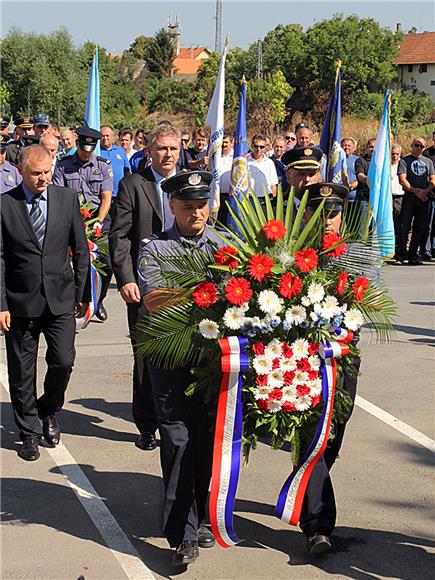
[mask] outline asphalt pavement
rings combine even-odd
[[[42,448],[40,460],[28,464],[18,458],[19,441],[6,389],[1,387],[2,415],[1,458],[2,490],[1,576],[3,580],[37,579],[42,580],[113,580],[180,577],[188,579],[247,579],[388,578],[427,580],[435,578],[434,494],[434,430],[435,263],[416,267],[386,267],[384,275],[399,306],[395,339],[387,344],[375,344],[365,332],[362,342],[363,361],[358,389],[359,401],[348,427],[341,455],[332,471],[338,510],[333,553],[318,561],[308,558],[302,533],[278,520],[272,513],[281,486],[291,469],[290,455],[287,450],[273,451],[262,443],[251,455],[249,465],[242,469],[235,510],[235,530],[243,542],[227,550],[217,547],[201,551],[200,558],[185,570],[177,572],[170,566],[170,552],[160,530],[159,513],[162,489],[158,450],[143,453],[134,446],[137,433],[130,417],[132,354],[127,333],[125,306],[113,287],[106,302],[109,318],[106,323],[93,322],[77,336],[77,358],[63,411],[59,415],[62,431],[61,445],[57,449]],[[7,387],[4,342],[1,338],[0,378]],[[44,373],[44,348],[40,345],[39,376]]]

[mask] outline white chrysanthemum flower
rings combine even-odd
[[[328,319],[333,318],[340,313],[340,307],[337,299],[335,296],[327,295],[323,301],[321,305],[322,309],[322,317]]]
[[[306,310],[303,306],[295,305],[286,311],[285,319],[289,324],[297,326],[306,320]]]
[[[271,413],[275,413],[281,410],[282,406],[282,400],[269,400],[269,409]]]
[[[255,389],[254,396],[256,400],[263,399],[267,399],[270,392],[271,392],[272,388],[268,386],[259,386]]]
[[[259,374],[268,374],[271,372],[272,368],[272,362],[271,358],[264,355],[259,355],[254,358],[252,363],[254,368],[258,375]]]
[[[237,330],[241,328],[246,321],[243,309],[238,307],[229,307],[225,312],[223,317],[223,321],[226,326],[232,330]]]
[[[311,312],[309,316],[312,322],[317,322],[319,319],[319,315],[317,313],[313,312]]]
[[[284,401],[289,401],[294,403],[297,397],[297,393],[296,386],[294,385],[285,385],[282,389],[283,396],[282,399]]]
[[[310,300],[307,296],[303,296],[301,299],[301,302],[302,306],[307,307],[311,305],[311,301]]]
[[[354,331],[361,327],[364,322],[364,319],[362,314],[358,309],[352,308],[344,314],[344,324],[347,329]]]
[[[324,297],[325,293],[325,291],[322,285],[318,283],[311,283],[308,288],[307,296],[308,298],[312,304],[316,303],[321,302]]]
[[[282,308],[283,304],[283,300],[273,291],[269,290],[262,290],[258,296],[258,303],[259,307],[264,313],[272,315],[276,315]]]
[[[295,357],[292,357],[287,359],[283,358],[280,362],[280,367],[284,372],[294,370],[296,367],[296,361]]]
[[[269,342],[269,343],[265,348],[265,354],[268,356],[272,356],[272,358],[274,358],[281,357],[282,351],[281,349],[282,345],[281,341],[280,341],[276,338]]]
[[[313,370],[319,370],[320,366],[320,357],[316,356],[318,355],[313,355],[308,357],[308,361],[310,365]]]
[[[294,355],[296,359],[304,358],[308,356],[309,342],[305,339],[297,339],[292,343],[291,347],[293,351]]]
[[[253,326],[261,326],[262,322],[260,318],[257,316],[256,316],[249,319]]]
[[[295,374],[295,377],[293,382],[295,385],[304,384],[308,382],[309,377],[307,372],[303,371],[297,370]]]
[[[200,334],[207,339],[216,339],[219,335],[219,328],[218,324],[214,321],[209,319],[202,319],[198,325]]]
[[[310,408],[311,406],[311,397],[308,395],[302,397],[298,397],[296,401],[294,402],[295,406],[298,411],[304,411]]]
[[[294,262],[295,260],[293,255],[287,250],[283,249],[278,255],[278,260],[280,264],[284,267],[291,266]]]
[[[245,303],[238,307],[238,308],[244,315],[249,309],[249,303]]]
[[[268,383],[271,387],[276,388],[280,388],[283,384],[283,371],[280,369],[274,369],[268,376]]]
[[[313,396],[321,394],[322,390],[322,382],[320,378],[310,381],[309,386],[311,390],[310,393]]]

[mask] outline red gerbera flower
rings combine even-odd
[[[216,251],[214,256],[216,264],[228,266],[230,270],[237,268],[238,264],[238,258],[235,258],[238,254],[237,250],[233,248],[227,246],[223,246],[223,247]]]
[[[311,370],[311,366],[309,363],[307,358],[303,358],[297,361],[297,366],[298,370],[300,370],[304,372],[307,372]]]
[[[320,395],[315,395],[314,397],[313,395],[311,402],[311,406],[314,407],[318,405],[320,401]]]
[[[248,261],[247,266],[249,275],[254,279],[261,282],[264,278],[270,276],[274,265],[274,261],[267,255],[263,254],[254,254]]]
[[[346,243],[342,241],[342,237],[335,233],[332,232],[325,235],[322,242],[322,250],[328,250],[332,246],[336,246],[326,253],[326,255],[331,256],[340,256],[345,252],[346,248]]]
[[[217,298],[217,290],[215,284],[211,282],[203,282],[197,286],[192,295],[192,297],[195,303],[196,304],[201,307],[208,307],[216,302]]]
[[[251,299],[253,293],[251,289],[249,281],[243,278],[232,277],[227,284],[225,288],[225,295],[227,299],[230,303],[234,305],[239,306],[247,302]]]
[[[255,355],[263,355],[265,351],[265,348],[263,343],[261,342],[257,342],[252,345],[252,350]]]
[[[288,412],[296,411],[296,407],[295,406],[292,402],[288,401],[287,401],[283,403],[282,408],[283,411]]]
[[[345,289],[349,275],[345,272],[341,272],[338,277],[336,289],[338,295],[342,295]]]
[[[102,229],[99,225],[95,226],[93,231],[96,238],[100,238],[102,235]]]
[[[308,373],[309,380],[314,380],[318,378],[318,371],[316,370],[309,370]]]
[[[256,378],[256,384],[259,386],[267,386],[268,384],[268,375],[262,374],[264,375],[258,375]]]
[[[283,378],[285,386],[286,385],[290,385],[292,384],[295,377],[295,371],[287,371],[283,373]]]
[[[280,388],[274,388],[269,394],[268,396],[269,400],[279,400],[282,398],[283,394]]]
[[[299,396],[301,396],[301,397],[309,394],[311,390],[309,386],[305,384],[301,384],[296,387],[296,390]]]
[[[269,411],[269,403],[267,399],[261,399],[257,400],[257,407],[260,409],[265,411]]]
[[[311,356],[316,354],[317,353],[319,348],[319,344],[314,342],[309,342],[308,352]]]
[[[280,295],[286,298],[290,299],[297,296],[301,292],[302,288],[302,281],[300,278],[293,276],[290,272],[282,276],[280,283],[278,287],[278,291]]]
[[[81,214],[83,217],[88,219],[91,218],[91,213],[87,208],[83,207],[81,207],[80,210]]]
[[[283,222],[280,220],[272,220],[274,219],[268,221],[262,229],[269,240],[275,241],[283,238],[286,232],[286,229]]]
[[[295,263],[298,269],[302,272],[308,272],[316,268],[318,263],[318,256],[317,251],[312,248],[306,248],[295,253]]]
[[[280,359],[278,358],[274,358],[272,362],[272,370],[279,368],[280,364]]]
[[[281,351],[284,358],[291,358],[293,355],[293,351],[290,346],[286,343],[284,342],[281,347]]]
[[[364,277],[360,277],[355,280],[354,286],[353,284],[352,288],[355,298],[357,301],[362,299],[369,284],[368,278]]]

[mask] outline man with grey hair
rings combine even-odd
[[[169,123],[162,123],[148,133],[148,150],[152,165],[141,169],[136,173],[127,176],[119,182],[118,195],[114,203],[112,221],[109,237],[109,245],[113,271],[122,297],[127,305],[128,323],[131,337],[136,324],[141,320],[145,313],[141,300],[138,284],[137,264],[141,241],[148,239],[173,225],[174,218],[169,206],[168,198],[161,188],[162,181],[175,174],[177,161],[180,153],[180,130]],[[143,450],[151,450],[156,448],[155,432],[157,427],[150,381],[148,374],[146,361],[136,353],[132,342],[134,358],[133,377],[133,417],[140,434],[135,446]]]
[[[45,147],[49,153],[51,157],[52,161],[52,176],[55,170],[58,158],[57,156],[59,143],[57,137],[50,132],[46,132],[40,139],[39,144]]]

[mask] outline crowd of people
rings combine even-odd
[[[156,431],[160,433],[165,500],[163,507],[163,531],[174,550],[173,564],[188,565],[198,557],[198,547],[212,547],[215,540],[206,523],[205,507],[211,472],[212,443],[205,413],[198,412],[198,402],[184,398],[185,368],[176,375],[153,365],[139,355],[134,339],[135,325],[165,301],[165,292],[148,279],[149,263],[143,256],[148,244],[222,244],[209,227],[211,188],[208,151],[209,131],[204,126],[188,133],[165,121],[148,131],[124,128],[117,132],[110,125],[102,125],[98,131],[86,125],[61,131],[46,115],[36,115],[33,120],[23,117],[16,119],[12,137],[8,118],[1,121],[1,190],[2,276],[0,326],[5,335],[12,406],[22,441],[18,456],[27,461],[38,460],[41,437],[50,445],[58,445],[61,434],[57,413],[61,409],[74,362],[75,316],[81,316],[90,300],[88,248],[79,207],[85,203],[95,219],[93,226],[108,234],[109,248],[96,316],[103,322],[109,317],[103,303],[113,274],[126,308],[134,358],[133,379],[133,418],[138,431],[136,447],[147,452],[157,448]],[[433,209],[435,134],[433,146],[427,148],[422,136],[412,139],[410,154],[403,156],[400,146],[392,145],[392,187],[396,234],[396,262],[416,265],[433,257]],[[308,125],[303,123],[270,139],[259,132],[252,136],[248,157],[249,187],[263,204],[266,196],[275,197],[280,186],[285,197],[293,187],[297,198],[308,188],[314,209],[320,185],[325,185],[325,158]],[[335,524],[335,503],[329,471],[338,454],[343,434],[314,471],[305,497],[300,524],[306,536],[310,553],[317,555],[331,550],[330,536]],[[351,136],[342,139],[344,185],[328,184],[333,202],[324,227],[338,233],[344,203],[354,203],[362,213],[369,211],[368,169],[376,140],[369,140],[361,157],[356,155],[357,143]],[[234,135],[224,132],[222,150],[221,202],[217,218],[225,223],[231,184]],[[47,369],[42,396],[36,397],[36,361],[39,336],[43,333],[47,343]],[[348,385],[350,396],[355,399],[356,379]]]

